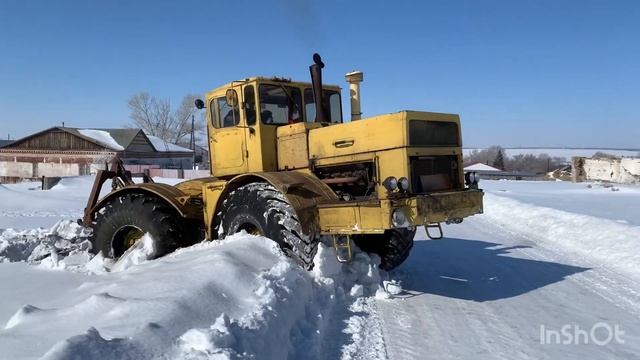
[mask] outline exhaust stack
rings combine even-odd
[[[351,121],[360,120],[362,114],[361,110],[360,91],[360,84],[363,80],[363,72],[359,71],[353,71],[344,75],[347,83],[349,83],[350,94],[351,112]]]
[[[322,81],[322,68],[324,68],[324,63],[323,63],[319,54],[315,53],[313,56],[314,65],[313,63],[309,68],[312,81],[312,85],[314,100],[316,107],[315,122],[326,123],[328,118],[326,105],[323,92]]]

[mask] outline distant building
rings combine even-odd
[[[476,172],[480,177],[482,179],[488,179],[497,180],[501,179],[518,180],[536,180],[541,178],[537,174],[528,172],[510,171],[504,171],[494,167],[481,163],[475,163],[464,168],[464,172],[472,171]]]
[[[179,169],[191,169],[193,164],[193,151],[164,141],[156,137],[147,135],[140,129],[86,129],[63,127],[53,127],[16,140],[0,148],[0,178],[32,178],[44,176],[69,176],[90,174],[100,169],[116,155],[126,164]]]
[[[210,168],[210,164],[209,149],[206,147],[198,145],[196,145],[195,152],[195,159],[196,165],[200,169],[208,169]]]

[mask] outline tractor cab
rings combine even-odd
[[[206,98],[207,118],[211,153],[212,175],[218,177],[227,177],[248,172],[278,171],[277,148],[278,128],[285,126],[306,129],[343,123],[340,87],[327,85],[322,87],[322,94],[320,98],[323,108],[323,116],[319,117],[316,110],[316,97],[311,83],[293,82],[287,79],[255,77],[229,83],[208,93]]]

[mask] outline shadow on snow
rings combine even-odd
[[[558,263],[513,257],[512,250],[530,247],[522,245],[509,247],[496,243],[454,238],[445,238],[441,240],[416,241],[410,256],[402,266],[393,272],[403,280],[403,289],[411,295],[416,296],[424,293],[480,302],[508,298],[521,295],[563,280],[568,276],[585,271],[590,269]]]

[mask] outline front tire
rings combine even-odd
[[[123,255],[132,245],[146,233],[150,234],[154,241],[154,251],[147,259],[154,259],[174,251],[183,243],[183,236],[186,232],[185,224],[181,217],[175,210],[159,199],[142,194],[128,193],[119,196],[110,201],[106,206],[96,213],[96,217],[90,239],[93,253],[102,252],[104,257],[116,259]]]
[[[353,236],[355,243],[365,252],[377,254],[381,259],[380,268],[387,271],[392,270],[401,265],[408,257],[413,246],[413,240],[416,230],[400,229],[391,229],[380,235],[375,234],[369,235],[361,235]]]
[[[287,200],[285,196],[270,184],[262,182],[258,182],[241,186],[231,193],[224,201],[217,227],[218,232],[221,238],[244,230],[249,234],[265,236],[275,241],[287,256],[291,257],[304,268],[308,270],[313,267],[313,259],[317,251],[318,242],[315,237],[303,234],[301,224],[297,217],[295,210]]]

